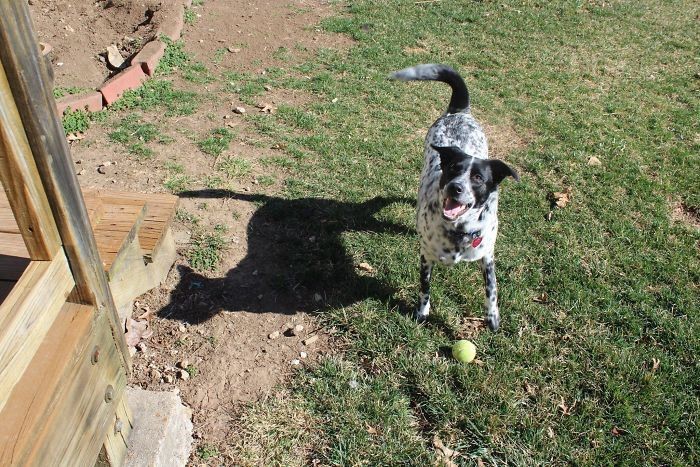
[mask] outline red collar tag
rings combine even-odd
[[[481,244],[483,237],[477,237],[473,239],[471,243],[472,248],[476,248],[477,247]]]

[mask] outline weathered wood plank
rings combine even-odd
[[[110,272],[112,265],[120,254],[135,239],[145,212],[145,205],[144,201],[126,204],[110,204],[108,200],[102,199],[103,211],[102,218],[94,228],[96,242],[105,272]]]
[[[51,81],[45,61],[38,53],[37,43],[26,0],[7,0],[0,2],[0,59],[16,106],[45,192],[76,283],[74,296],[84,303],[97,305],[98,311],[106,313],[109,319],[114,339],[119,349],[126,369],[130,370],[130,359],[117,313],[100,259],[88,215],[75,172],[61,123],[56,114]]]
[[[19,257],[29,258],[30,256],[22,236],[18,234],[6,233],[0,232],[0,254]]]
[[[64,253],[61,249],[52,261],[33,261],[0,306],[0,410],[1,410],[14,386],[19,380],[58,314],[74,284],[73,278]]]
[[[4,68],[0,63],[0,180],[4,189],[2,197],[11,200],[11,204],[0,201],[0,231],[8,231],[7,227],[16,227],[22,235],[32,258],[36,260],[50,260],[59,249],[60,243],[56,225],[37,171],[17,107],[14,101]],[[11,212],[5,209],[9,207]]]
[[[121,466],[124,462],[127,453],[129,436],[133,428],[133,416],[127,402],[126,394],[124,394],[116,407],[114,418],[114,430],[108,430],[100,455],[103,459],[102,465],[117,466]]]
[[[93,307],[66,303],[36,354],[35,358],[15,388],[0,416],[0,464],[15,466],[93,466],[107,433],[114,431],[115,413],[122,413],[119,405],[126,382],[126,376],[112,338],[107,316],[103,313],[96,313]],[[99,351],[98,358],[94,359],[96,347]],[[107,397],[109,385],[113,389]]]

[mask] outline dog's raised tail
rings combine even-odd
[[[452,89],[452,94],[447,113],[457,113],[469,110],[470,100],[467,87],[461,76],[453,69],[447,65],[439,64],[423,64],[397,71],[391,74],[390,78],[404,81],[421,80],[427,80],[440,81],[449,84]]]

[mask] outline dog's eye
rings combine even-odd
[[[471,179],[476,183],[481,183],[483,182],[483,178],[478,174],[472,174]]]

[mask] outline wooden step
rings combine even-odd
[[[53,325],[47,333],[30,364],[9,396],[8,402],[0,413],[0,464],[41,466],[56,465],[93,465],[108,432],[115,429],[114,412],[118,411],[126,381],[126,376],[117,353],[106,314],[97,312],[90,306],[64,303]]]
[[[131,202],[125,202],[100,196],[100,200],[102,204],[102,214],[99,220],[93,227],[95,238],[104,269],[108,274],[117,261],[120,254],[135,240],[145,213],[145,202],[141,200],[135,200]]]

